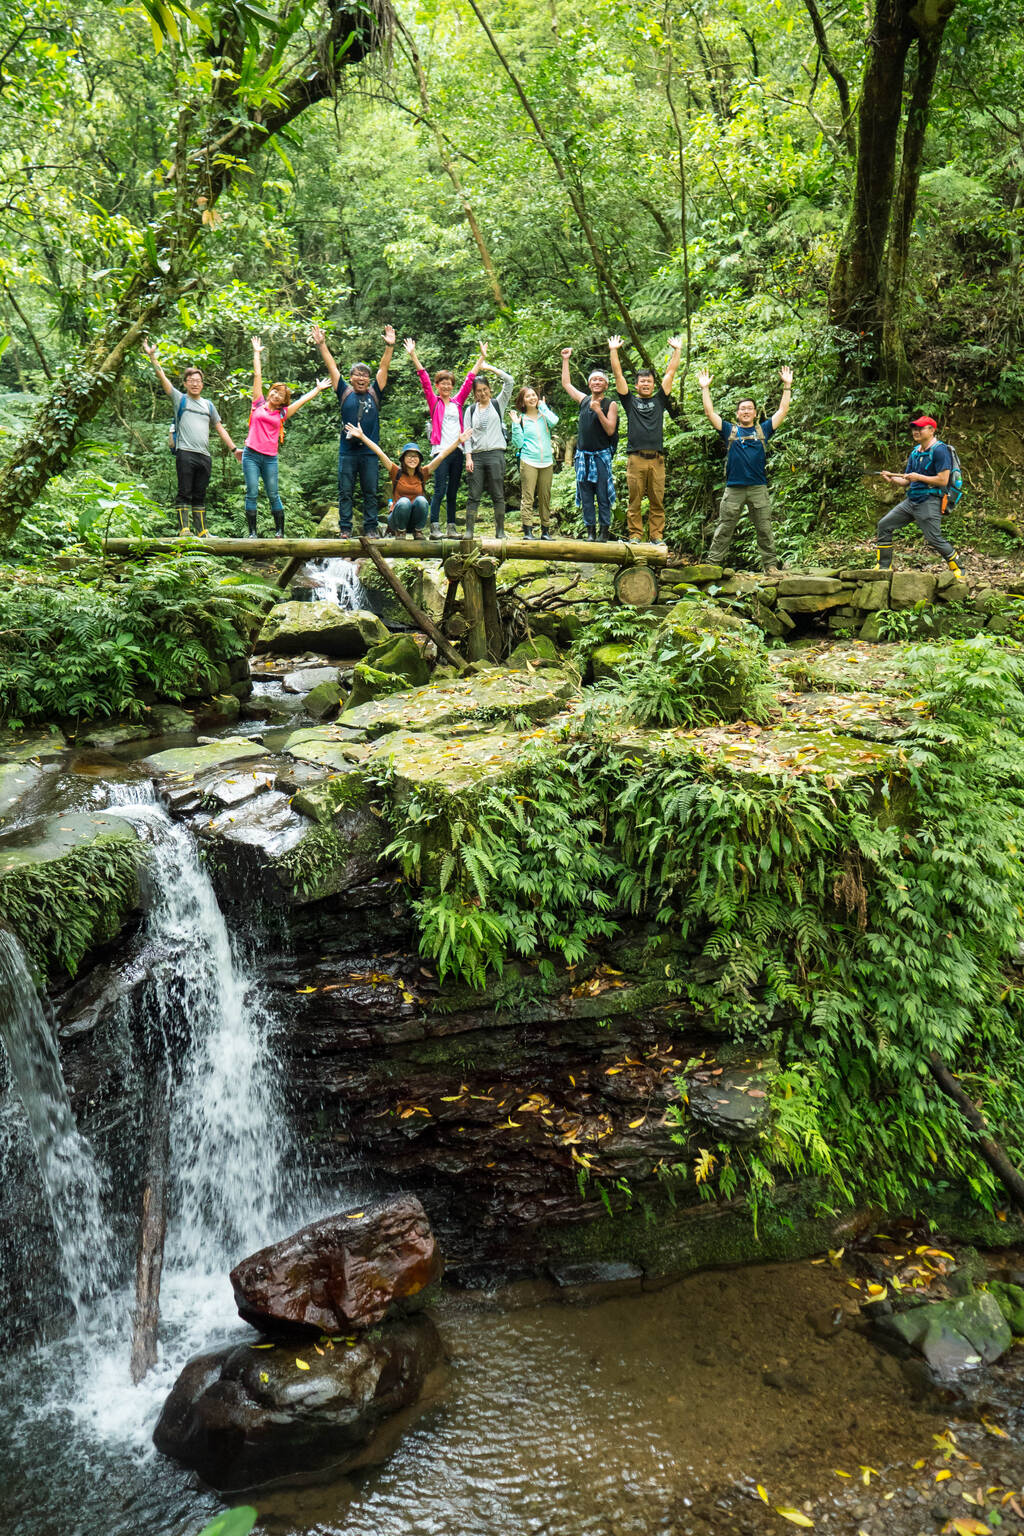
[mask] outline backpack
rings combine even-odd
[[[464,412],[464,428],[472,430],[472,424],[476,417],[477,407],[475,400],[468,403]],[[509,436],[504,419],[499,413],[498,419],[503,439],[502,446],[503,450],[508,447]],[[493,399],[487,404],[493,405],[497,413],[497,407]]]
[[[177,430],[187,402],[188,397],[183,393],[175,412],[174,424],[169,430],[169,448],[172,455],[177,453]],[[213,409],[212,402],[207,400],[207,407],[212,425],[213,422]]]
[[[759,421],[754,421],[753,428],[757,440],[767,453],[767,445],[768,441],[763,432],[762,427]],[[736,424],[732,424],[730,434],[726,444],[726,453],[734,443],[740,440],[738,428]]]
[[[949,510],[956,506],[964,493],[964,479],[962,469],[956,449],[946,442],[946,447],[951,457],[952,463],[949,480],[943,491],[941,501],[940,514],[944,515]]]

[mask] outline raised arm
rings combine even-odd
[[[459,390],[454,397],[456,403],[461,407],[465,402],[472,390],[477,373],[486,365],[486,360],[488,347],[486,342],[482,341],[478,344],[480,349],[478,357],[467,374]]]
[[[252,336],[253,358],[253,375],[252,398],[254,403],[263,396],[261,364],[262,344],[260,337]]]
[[[315,398],[323,391],[332,387],[330,378],[323,378],[312,389],[288,406],[285,413],[285,420],[290,419],[302,406]]]
[[[497,397],[496,403],[499,415],[503,414],[508,407],[514,382],[513,376],[509,373],[496,366],[485,363],[480,364],[481,370],[495,373],[502,381],[502,386]]]
[[[617,393],[625,397],[628,393],[628,386],[622,370],[619,353],[622,343],[621,336],[616,335],[608,338],[608,342],[611,366],[613,376]]]
[[[455,448],[464,446],[471,434],[467,428],[457,438],[435,456],[424,468],[424,477],[430,476],[443,459],[453,452]]]
[[[393,325],[387,324],[384,329],[385,347],[376,376],[376,381],[379,391],[383,392],[387,384],[389,370],[396,340],[396,335]]]
[[[418,356],[415,340],[406,337],[403,344],[417,372],[430,412],[434,411],[437,401],[437,397],[431,385],[429,377]]]
[[[241,462],[242,454],[242,450],[236,447],[222,422],[219,418],[215,423],[215,429],[228,451],[234,455],[239,462]]]
[[[712,403],[710,392],[710,384],[713,377],[707,369],[698,370],[697,378],[701,391],[702,405],[706,416],[717,432],[722,428],[722,418],[715,410]]]
[[[151,362],[161,385],[169,397],[173,399],[174,387],[162,368],[157,357],[157,346],[147,340],[142,343],[142,349]]]
[[[562,367],[561,372],[561,383],[566,392],[577,404],[581,404],[587,396],[572,384],[569,369],[569,360],[572,354],[572,347],[561,348]]]
[[[672,350],[667,368],[661,382],[661,388],[666,395],[671,394],[680,362],[683,342],[681,337],[671,337],[668,342]]]
[[[372,450],[388,470],[398,467],[380,447],[377,443],[368,438],[362,429],[357,424],[345,423],[345,433],[349,439],[358,438],[364,445]]]
[[[780,370],[780,375],[783,385],[782,397],[780,406],[771,419],[773,430],[777,430],[784,420],[789,411],[791,403],[793,372],[789,366],[783,366]]]
[[[337,389],[341,375],[335,360],[327,346],[324,331],[318,325],[312,325],[310,334],[311,339],[317,347],[324,365],[327,370],[331,385],[335,389]]]

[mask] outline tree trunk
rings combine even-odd
[[[361,538],[311,539],[283,538],[230,539],[215,537],[199,539],[125,537],[106,539],[103,550],[107,556],[135,559],[175,554],[280,561],[282,557],[316,560],[331,558],[357,558],[364,553]],[[643,564],[660,567],[668,565],[670,554],[650,544],[635,546],[618,539],[592,543],[581,539],[561,538],[548,541],[506,540],[484,537],[470,541],[482,554],[502,559],[544,562],[563,560],[614,565]],[[372,546],[385,558],[443,559],[462,547],[455,539],[428,539],[411,542],[383,537]]]
[[[849,218],[833,274],[829,296],[831,320],[838,326],[879,341],[881,332],[883,267],[891,212],[897,149],[901,122],[903,81],[906,57],[914,37],[909,0],[876,0],[858,118],[858,140],[855,183]]]
[[[0,547],[11,539],[20,521],[51,478],[67,468],[82,433],[104,403],[130,352],[176,301],[189,284],[194,248],[219,198],[257,150],[309,106],[332,93],[338,63],[355,63],[380,44],[391,19],[384,0],[377,0],[381,9],[330,9],[328,23],[317,40],[316,66],[279,85],[270,110],[244,109],[230,92],[197,143],[188,142],[194,111],[183,104],[172,130],[177,140],[168,154],[174,163],[175,201],[154,227],[148,228],[137,266],[116,304],[114,317],[63,373],[0,468]]]
[[[882,363],[885,376],[898,385],[909,371],[902,332],[902,314],[907,265],[932,96],[948,13],[941,15],[936,25],[919,36],[917,48],[917,69],[910,100],[904,134],[899,181],[890,229],[885,280],[882,343]]]
[[[872,372],[882,349],[887,317],[892,313],[887,297],[887,251],[890,241],[903,241],[902,256],[896,255],[901,296],[910,226],[903,214],[907,207],[913,217],[928,108],[944,28],[956,0],[876,0],[858,117],[856,176],[848,222],[832,278],[829,297],[830,316],[834,324],[865,339],[862,365]],[[916,86],[909,110],[917,116],[908,121],[899,199],[894,207],[897,154],[903,113],[903,90],[907,55],[916,37],[921,55],[920,98]]]
[[[942,1091],[956,1104],[979,1138],[978,1147],[982,1157],[999,1179],[1018,1208],[1024,1211],[1024,1178],[1010,1160],[1002,1147],[992,1137],[986,1120],[937,1053],[932,1051],[928,1059],[929,1070]]]

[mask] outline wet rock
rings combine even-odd
[[[320,683],[307,694],[304,701],[305,712],[315,719],[326,719],[334,716],[345,703],[346,693],[336,680]]]
[[[157,776],[178,775],[197,775],[228,763],[261,757],[265,754],[261,745],[243,738],[226,738],[220,741],[193,746],[174,748],[150,755],[143,760],[144,765]]]
[[[1024,1288],[1019,1284],[1003,1281],[994,1280],[989,1283],[989,1291],[996,1301],[1013,1334],[1018,1337],[1024,1335]]]
[[[271,651],[278,655],[294,655],[312,648],[330,657],[358,657],[388,637],[388,631],[376,615],[363,610],[347,611],[330,602],[290,603],[276,605],[267,616],[254,647],[257,652]]]
[[[351,749],[362,745],[364,733],[357,729],[351,729],[338,721],[326,726],[305,728],[289,733],[279,745],[278,749],[299,760],[342,772],[348,772],[356,759]]]
[[[27,762],[33,760],[39,763],[49,762],[58,758],[67,750],[68,744],[62,733],[55,728],[46,730],[20,730],[0,729],[0,762]]]
[[[878,1331],[882,1337],[908,1345],[922,1355],[939,1379],[950,1379],[997,1359],[1010,1348],[1012,1341],[1011,1331],[994,1296],[988,1293],[974,1293],[954,1300],[915,1307],[879,1322]]]
[[[338,681],[339,675],[339,667],[321,666],[301,668],[286,674],[283,679],[282,686],[287,693],[296,694],[306,694],[321,683]]]
[[[307,1226],[289,1237],[246,1258],[230,1273],[239,1315],[259,1328],[292,1328],[332,1332],[371,1328],[400,1306],[404,1310],[442,1275],[443,1261],[421,1203],[414,1196],[400,1196],[356,1212],[340,1213]]]
[[[807,1314],[807,1323],[818,1337],[824,1339],[832,1338],[844,1328],[846,1319],[844,1311],[839,1305]]]
[[[243,1344],[197,1356],[185,1366],[163,1408],[153,1436],[157,1449],[196,1471],[206,1483],[224,1492],[236,1492],[319,1471],[337,1474],[384,1460],[392,1451],[409,1417],[405,1411],[440,1384],[443,1349],[436,1328],[425,1316],[391,1320],[375,1334],[352,1342],[334,1341],[322,1352],[294,1344]]]
[[[120,746],[151,738],[158,733],[150,723],[134,722],[112,722],[104,724],[86,727],[84,731],[76,737],[76,745],[92,750],[108,751]]]
[[[40,824],[33,839],[17,846],[4,848],[0,853],[0,877],[31,864],[48,863],[62,858],[84,846],[112,838],[134,841],[138,838],[136,828],[130,821],[108,812],[97,811],[86,813],[73,812],[47,818]]]
[[[873,580],[865,582],[858,588],[852,600],[852,604],[856,608],[866,612],[876,612],[889,607],[889,580]]]
[[[574,681],[552,668],[537,674],[510,674],[502,669],[489,668],[476,676],[398,693],[345,711],[340,724],[365,731],[370,739],[392,732],[436,732],[440,727],[490,721],[521,716],[537,723],[556,713],[575,693]]]
[[[211,696],[208,700],[198,702],[194,710],[195,725],[210,729],[218,729],[235,723],[239,718],[242,702],[233,694],[225,692]]]
[[[562,1293],[558,1299],[562,1301],[592,1302],[640,1292],[643,1288],[644,1274],[642,1269],[634,1264],[618,1261],[595,1261],[548,1267],[551,1277]]]
[[[276,776],[272,769],[215,777],[201,785],[202,799],[213,808],[227,808],[236,806],[264,791],[274,788]]]
[[[693,1075],[688,1081],[689,1111],[693,1119],[705,1129],[732,1141],[743,1142],[757,1140],[770,1123],[771,1111],[768,1093],[771,1077],[769,1071],[747,1068],[725,1069],[719,1076],[705,1079]]]
[[[298,695],[289,693],[256,693],[241,705],[240,718],[247,721],[265,721],[271,724],[287,724],[304,713],[304,698]]]
[[[195,729],[195,722],[192,716],[182,708],[172,704],[156,704],[150,709],[149,718],[155,735],[168,736],[191,734]]]
[[[936,591],[936,577],[925,572],[899,571],[893,574],[890,591],[890,606],[895,609],[909,608],[920,602],[932,602]]]
[[[399,800],[415,789],[428,786],[444,794],[456,794],[470,786],[479,787],[505,779],[514,763],[520,743],[516,736],[499,733],[476,734],[453,740],[425,733],[408,736],[396,730],[373,743],[364,761],[366,769],[387,765],[390,771],[393,796]]]
[[[40,769],[31,763],[11,762],[0,764],[0,822],[7,818],[12,809],[30,793],[40,781],[42,776]]]
[[[719,566],[710,564],[696,564],[671,568],[671,575],[680,582],[689,584],[716,581],[723,577],[723,568]]]

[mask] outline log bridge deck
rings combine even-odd
[[[361,557],[371,559],[410,615],[415,626],[434,640],[442,654],[456,666],[483,659],[501,660],[504,642],[496,592],[496,571],[505,560],[615,565],[621,568],[614,582],[618,602],[645,608],[657,600],[657,569],[669,563],[669,552],[652,544],[630,544],[624,541],[457,539],[369,539],[365,537],[331,539],[109,538],[104,545],[106,555],[125,558],[182,554],[272,560],[287,558],[276,583],[285,588],[300,565],[308,561]],[[388,558],[442,559],[449,584],[440,629],[415,603],[388,562]],[[463,654],[454,651],[456,594],[460,583],[463,591]]]

